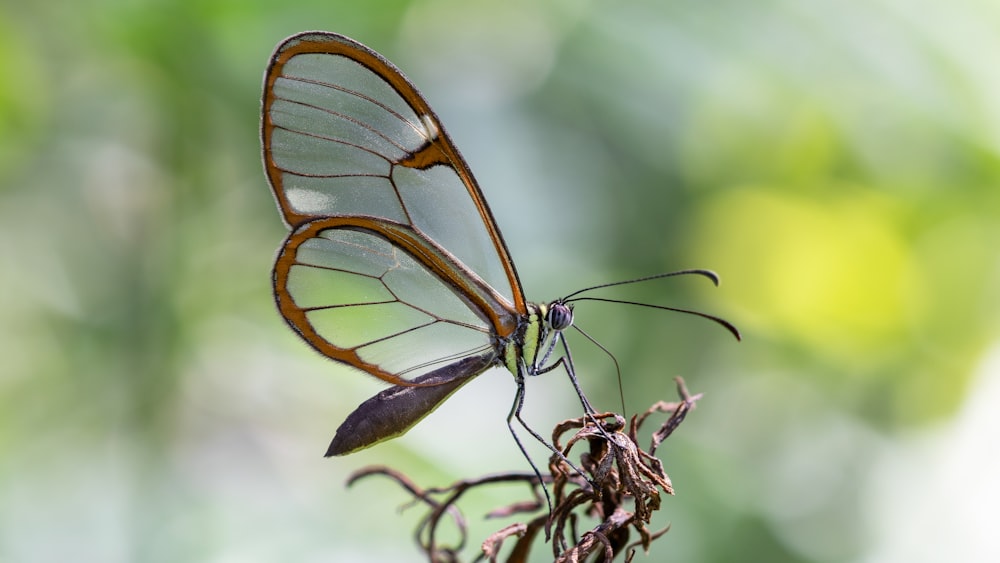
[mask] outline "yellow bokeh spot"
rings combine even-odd
[[[919,304],[918,278],[914,275],[909,249],[898,228],[899,212],[888,198],[848,187],[827,198],[800,197],[793,193],[751,188],[731,191],[706,202],[696,232],[694,252],[698,262],[709,264],[726,279],[727,297],[753,327],[845,359],[870,360],[872,356],[890,353],[904,339]]]

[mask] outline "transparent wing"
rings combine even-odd
[[[340,35],[312,31],[288,38],[275,50],[266,74],[263,101],[262,135],[265,167],[276,199],[287,223],[294,228],[316,218],[359,216],[410,226],[417,235],[445,249],[470,278],[478,278],[497,295],[494,301],[506,309],[525,315],[526,307],[517,275],[490,211],[464,161],[422,95],[390,62],[361,44]]]
[[[368,218],[323,218],[306,223],[289,236],[279,255],[274,272],[274,285],[279,309],[290,325],[320,352],[399,386],[470,355],[496,357],[496,325],[516,325],[516,316],[510,313],[496,320],[487,312],[498,305],[483,301],[491,295],[474,286],[450,263],[448,255],[419,238],[409,226],[392,224]]]

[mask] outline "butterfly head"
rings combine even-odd
[[[565,303],[563,300],[558,300],[549,304],[545,307],[544,314],[545,322],[550,329],[556,331],[561,331],[567,329],[573,324],[573,305]]]

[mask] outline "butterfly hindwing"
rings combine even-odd
[[[492,323],[455,290],[454,285],[464,281],[460,276],[449,282],[427,264],[416,258],[404,249],[405,240],[392,241],[394,231],[379,223],[384,232],[363,229],[372,221],[347,218],[332,218],[309,221],[290,235],[277,260],[274,280],[279,309],[294,329],[319,351],[330,357],[352,365],[386,381],[401,384],[453,360],[492,349]]]

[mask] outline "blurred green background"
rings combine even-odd
[[[533,300],[549,300],[584,286],[686,267],[712,267],[724,280],[718,290],[697,279],[676,279],[624,289],[617,296],[720,313],[742,328],[744,343],[700,319],[621,306],[581,304],[576,321],[619,357],[630,411],[675,396],[670,378],[681,374],[706,399],[660,451],[679,494],[666,500],[656,525],[673,525],[647,560],[698,562],[919,562],[1000,560],[995,511],[1000,497],[1000,90],[1000,6],[991,1],[762,2],[454,0],[364,2],[227,0],[53,0],[0,3],[0,537],[1,561],[419,561],[409,535],[419,510],[396,511],[407,497],[377,481],[343,489],[346,474],[371,462],[393,465],[429,487],[493,471],[526,469],[503,424],[514,385],[499,369],[482,376],[404,438],[343,459],[321,458],[334,429],[353,407],[381,386],[314,355],[285,325],[271,304],[269,269],[284,230],[261,171],[258,135],[260,83],[268,55],[282,37],[310,28],[342,32],[382,52],[422,87],[479,178]],[[529,381],[527,416],[541,431],[579,410],[565,377]],[[617,382],[606,357],[579,338],[574,347],[586,391],[600,408],[618,408]],[[479,520],[484,511],[521,497],[521,489],[496,489],[468,499],[473,545],[502,524]]]

